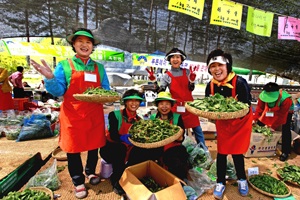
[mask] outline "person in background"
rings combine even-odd
[[[164,146],[164,151],[162,157],[162,163],[167,169],[169,171],[179,178],[183,180],[187,180],[188,168],[189,170],[188,159],[189,155],[186,149],[182,144],[184,137],[183,133],[178,139],[173,142],[169,144]],[[185,129],[183,121],[181,115],[177,113],[172,113],[171,109],[175,102],[175,98],[174,100],[169,92],[160,92],[154,102],[157,107],[157,113],[152,114],[150,117],[151,120],[157,119],[166,120],[171,124],[177,125],[183,130]]]
[[[0,110],[7,110],[14,109],[14,103],[12,97],[12,93],[11,95],[12,88],[9,83],[8,79],[9,75],[7,69],[3,68],[0,67]]]
[[[55,69],[54,73],[45,61],[41,59],[42,65],[33,60],[30,61],[32,66],[46,78],[44,80],[47,91],[56,97],[63,96],[63,101],[60,108],[60,132],[59,145],[61,149],[67,153],[68,165],[68,170],[75,188],[75,197],[81,199],[87,197],[88,193],[85,184],[85,178],[87,178],[90,184],[95,185],[100,182],[100,177],[95,172],[98,160],[99,148],[104,146],[106,142],[105,133],[105,122],[104,117],[103,104],[93,103],[76,100],[72,94],[81,94],[89,88],[93,88],[100,87],[110,91],[109,81],[105,69],[103,65],[91,59],[90,56],[93,51],[95,46],[101,41],[94,37],[90,30],[83,28],[79,28],[71,34],[67,35],[66,40],[71,45],[74,52],[76,53],[74,57],[59,62]],[[83,164],[81,158],[81,152],[88,151],[85,169],[83,168]]]
[[[165,59],[171,64],[171,70],[165,72],[161,78],[160,85],[157,92],[164,91],[168,88],[172,96],[176,101],[176,102],[172,108],[172,111],[181,114],[183,119],[185,128],[192,128],[193,132],[194,132],[197,143],[203,143],[204,146],[206,146],[204,136],[202,129],[200,125],[199,117],[191,113],[185,109],[185,103],[188,101],[193,101],[192,91],[196,88],[194,83],[196,78],[195,69],[190,68],[190,70],[187,70],[180,67],[183,62],[186,58],[185,53],[181,50],[177,48],[173,48],[173,49],[169,51],[166,55]],[[157,81],[152,67],[150,72],[150,70],[146,68],[150,81]]]
[[[24,68],[25,67],[19,66],[17,67],[17,71],[10,75],[9,78],[10,83],[13,85],[13,90],[14,98],[24,98],[25,96],[24,90],[22,82],[23,78],[23,74]]]
[[[288,157],[291,152],[291,123],[292,117],[294,110],[294,104],[290,94],[289,94],[284,90],[280,89],[279,85],[277,83],[269,82],[263,87],[263,91],[260,93],[253,120],[260,126],[267,126],[274,130],[282,125],[282,153],[279,157],[280,161],[287,161]]]
[[[238,180],[238,190],[241,196],[247,196],[249,191],[248,185],[245,172],[245,163],[243,154],[247,152],[250,144],[250,140],[252,129],[252,109],[249,109],[248,114],[242,118],[226,120],[216,120],[217,140],[217,156],[216,160],[217,170],[217,183],[215,188],[213,194],[216,199],[222,199],[225,190],[226,180],[227,157],[230,153],[232,156]],[[209,53],[207,60],[208,71],[213,77],[207,85],[205,91],[205,97],[218,93],[226,97],[233,97],[242,102],[251,106],[251,98],[250,87],[245,79],[235,74],[232,70],[232,58],[231,54],[225,52],[220,49],[216,49]]]
[[[110,178],[112,184],[114,189],[114,192],[120,195],[124,194],[123,190],[119,184],[119,180],[125,168],[125,164],[128,160],[129,154],[133,147],[133,145],[129,142],[128,138],[129,136],[128,131],[131,125],[135,122],[141,120],[141,116],[137,115],[137,111],[140,106],[140,103],[145,100],[140,92],[134,89],[130,89],[125,92],[122,97],[125,107],[123,110],[119,110],[111,111],[108,116],[108,121],[109,123],[107,133],[107,141],[105,146],[100,149],[100,155],[106,162],[111,163],[113,168],[113,172]]]
[[[33,98],[33,92],[29,89],[31,89],[31,87],[26,81],[24,82],[23,83],[25,97],[32,98]],[[30,90],[31,91],[26,91],[26,88]]]

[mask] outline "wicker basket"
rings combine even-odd
[[[128,138],[131,143],[135,146],[143,148],[148,148],[146,149],[152,148],[156,148],[164,146],[174,141],[180,137],[183,133],[183,129],[179,128],[181,129],[175,134],[174,135],[167,138],[163,140],[157,142],[149,143],[142,143],[133,141],[131,138]]]
[[[282,198],[287,197],[291,195],[291,190],[283,181],[283,183],[287,188],[289,192],[287,193],[289,194],[282,195],[278,195],[269,193],[264,191],[260,189],[255,186],[248,180],[249,184],[253,187],[252,188],[261,193],[268,196],[273,197]],[[260,176],[258,175],[252,175],[255,176]]]
[[[44,192],[49,195],[51,200],[54,200],[54,196],[52,190],[49,189],[49,188],[41,186],[37,187],[30,187],[27,189],[38,191]]]
[[[249,112],[249,108],[247,108],[234,112],[206,112],[195,108],[191,106],[186,103],[185,106],[188,111],[198,116],[203,117],[208,119],[217,120],[223,120],[234,119],[239,118],[244,116]]]
[[[67,156],[65,152],[63,151],[62,150],[60,147],[56,148],[52,153],[52,157],[60,161],[65,161],[67,160]]]
[[[280,168],[276,170],[277,176],[285,182],[287,182],[299,187],[300,187],[300,185],[296,182],[294,182],[290,180],[284,180],[284,178],[280,175],[281,174],[277,172],[281,169],[283,168]]]
[[[95,95],[79,94],[74,94],[73,97],[78,100],[87,102],[96,103],[105,103],[114,102],[120,100],[121,97],[119,96],[111,96]]]

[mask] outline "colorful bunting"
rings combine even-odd
[[[171,10],[189,15],[198,19],[202,20],[203,13],[204,7],[204,0],[192,0],[194,1],[188,0],[170,0],[168,5],[168,9]]]
[[[264,12],[266,11],[259,10],[253,7],[249,6],[248,9],[247,19],[246,28],[247,31],[257,35],[270,37],[271,35],[273,19],[274,14],[269,12]]]
[[[242,16],[243,5],[233,2],[225,0],[213,0],[211,16],[210,20],[210,24],[218,25],[220,26],[224,26],[236,29],[240,29]]]

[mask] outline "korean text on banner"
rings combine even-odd
[[[218,25],[220,26],[224,26],[236,29],[240,29],[241,25],[242,15],[243,6],[244,5],[233,2],[225,0],[213,0],[212,9],[211,13],[210,24]]]
[[[202,20],[204,5],[204,0],[191,1],[189,0],[169,0],[168,9],[174,11],[186,14],[196,18]]]
[[[300,27],[300,19],[289,17],[278,17],[278,39],[287,40],[295,40],[300,41],[300,29],[297,27]]]
[[[257,35],[270,37],[271,35],[273,19],[274,14],[272,13],[256,9],[257,8],[251,7],[249,5],[248,10],[247,18],[246,29],[247,31]]]

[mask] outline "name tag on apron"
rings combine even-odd
[[[185,107],[183,106],[177,106],[177,112],[185,112]]]
[[[267,111],[269,112],[266,112],[265,116],[268,117],[274,117],[274,112]]]
[[[96,74],[88,73],[89,72],[84,72],[84,81],[91,82],[97,82],[97,78]]]

